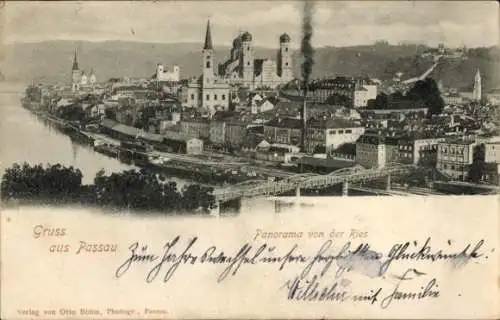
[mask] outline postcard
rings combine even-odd
[[[27,2],[5,1],[0,8],[0,197],[0,319],[390,319],[497,319],[500,315],[499,216],[500,164],[500,63],[498,3],[485,1],[360,2],[352,1],[201,1]]]

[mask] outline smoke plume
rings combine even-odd
[[[307,88],[311,75],[314,62],[314,50],[311,43],[312,38],[313,34],[313,21],[314,0],[304,0],[303,3],[302,30],[301,52],[302,58],[302,64],[301,68],[304,85],[304,90],[306,94]]]
[[[314,0],[304,0],[303,3],[302,30],[301,52],[302,58],[302,63],[301,67],[303,83],[303,91],[304,99],[301,114],[302,129],[301,146],[303,152],[305,152],[306,146],[307,113],[306,111],[307,107],[306,105],[309,82],[311,75],[314,62],[314,50],[311,43],[313,32],[313,20]]]

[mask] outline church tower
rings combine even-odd
[[[292,65],[292,53],[289,47],[290,45],[290,37],[286,32],[279,37],[280,47],[278,55],[278,74],[281,78],[284,83],[290,82],[293,78]]]
[[[75,49],[72,70],[72,91],[74,92],[79,90],[80,89],[80,85],[82,73],[80,69],[79,68],[77,58],[77,53]]]
[[[207,26],[204,46],[202,51],[203,59],[203,75],[202,73],[203,81],[204,86],[208,85],[212,85],[214,82],[214,52],[212,43],[210,25],[210,21],[208,21]]]
[[[254,72],[254,49],[252,43],[252,35],[248,32],[244,32],[241,37],[242,47],[241,46],[242,54],[242,59],[241,63],[242,75],[244,85],[249,86],[247,87],[253,88]]]
[[[474,101],[480,101],[482,97],[481,84],[481,77],[479,69],[478,69],[476,73],[474,81],[473,98]]]

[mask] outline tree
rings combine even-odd
[[[425,80],[421,80],[417,81],[413,87],[407,92],[406,98],[414,102],[422,102],[428,109],[428,115],[431,116],[435,114],[441,114],[444,107],[444,100],[442,99],[440,91],[437,84],[435,80],[431,78],[426,78]]]
[[[135,209],[141,211],[156,211],[160,212],[191,211],[207,212],[215,205],[215,198],[213,194],[213,188],[195,184],[185,186],[181,195],[175,182],[168,181],[164,176],[144,170],[129,170],[108,175],[101,169],[94,178],[94,183],[90,185],[82,185],[82,174],[79,170],[72,167],[65,167],[59,164],[45,167],[41,165],[30,165],[24,162],[23,166],[16,164],[6,170],[1,183],[1,195],[4,200],[14,199],[36,201],[42,201],[48,203],[58,203],[62,202],[81,203],[88,205],[97,205],[119,209]]]
[[[376,97],[375,102],[374,100],[374,105],[376,109],[385,109],[388,107],[389,103],[389,99],[388,95],[383,92],[380,92]]]
[[[45,167],[40,164],[32,166],[25,162],[23,165],[15,164],[6,170],[2,178],[1,190],[3,199],[7,200],[12,199],[18,199],[29,200],[33,199],[52,202],[76,200],[79,196],[83,176],[80,170],[70,167],[64,167],[59,164]]]
[[[481,145],[476,146],[473,151],[473,162],[470,166],[468,173],[468,179],[469,181],[477,183],[481,181],[482,179],[485,168],[485,148],[484,144],[479,144]]]
[[[198,185],[189,185],[183,187],[182,194],[182,202],[184,210],[192,211],[201,210],[205,212],[212,208],[215,204],[215,198],[213,194],[213,188],[206,187]]]

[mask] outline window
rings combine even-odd
[[[248,60],[247,65],[250,66],[250,61],[249,62]]]
[[[288,52],[288,47],[286,47],[285,50],[285,52]]]
[[[345,132],[342,130],[337,131],[340,133],[338,134],[343,134]]]
[[[216,99],[218,98],[216,94],[214,96],[214,100],[218,100]]]
[[[248,47],[247,45],[247,51],[251,50],[250,49],[249,45]]]
[[[193,94],[191,94],[191,100],[194,100],[195,99],[195,95]]]
[[[225,94],[222,95],[222,100],[225,100]]]
[[[206,68],[210,68],[210,61],[207,61],[206,64]]]
[[[207,101],[210,100],[210,95],[208,94],[207,93],[206,98]]]
[[[344,133],[348,134],[352,133],[352,130],[350,129],[348,129],[344,131],[346,132]]]
[[[288,66],[290,64],[287,62],[286,61],[285,66]]]

